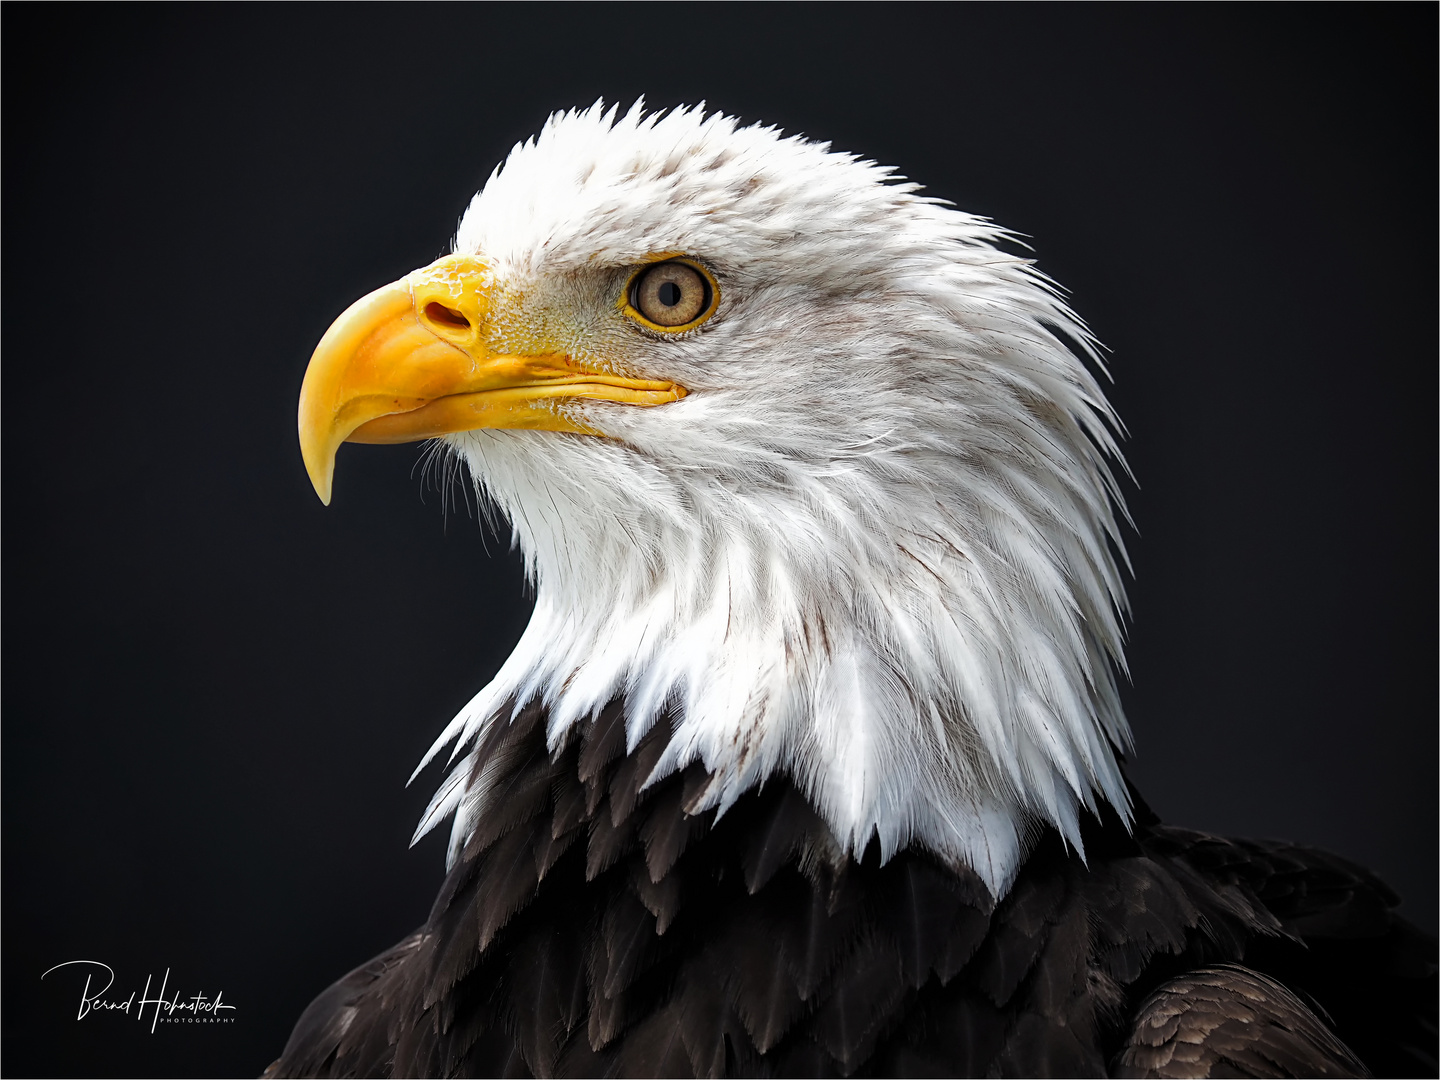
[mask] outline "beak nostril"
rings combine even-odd
[[[432,302],[426,304],[423,310],[427,320],[436,326],[452,330],[469,330],[471,326],[470,322],[463,314],[456,310],[437,302]]]

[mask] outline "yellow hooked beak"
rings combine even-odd
[[[300,393],[298,419],[300,445],[307,472],[323,504],[330,503],[335,455],[341,442],[398,443],[480,428],[529,428],[597,435],[603,434],[569,419],[555,409],[555,401],[573,397],[649,407],[680,399],[686,391],[673,382],[634,379],[587,370],[559,351],[521,355],[491,352],[486,331],[495,281],[486,263],[472,256],[452,255],[356,301],[327,330],[311,358]]]

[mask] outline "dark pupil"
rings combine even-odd
[[[660,285],[657,296],[661,303],[668,307],[673,307],[680,302],[682,293],[680,287],[672,282],[667,282]]]

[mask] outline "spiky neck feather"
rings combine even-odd
[[[995,247],[1005,234],[986,222],[922,198],[872,164],[699,111],[619,117],[596,109],[553,118],[537,141],[518,148],[469,209],[456,243],[495,261],[497,274],[538,305],[565,303],[588,264],[619,265],[648,251],[678,250],[709,261],[721,276],[726,305],[702,333],[635,349],[630,366],[680,380],[691,396],[655,410],[583,405],[610,440],[542,432],[472,432],[449,439],[480,487],[512,524],[537,593],[533,620],[503,670],[450,724],[432,754],[454,738],[460,761],[428,811],[421,832],[453,810],[452,852],[470,831],[483,777],[469,756],[476,734],[538,697],[549,706],[551,744],[621,697],[632,748],[661,718],[673,728],[655,780],[698,760],[713,777],[703,804],[723,809],[774,774],[790,775],[852,854],[878,835],[884,858],[912,842],[975,870],[997,896],[1009,887],[1036,824],[1049,824],[1079,848],[1078,810],[1100,799],[1130,811],[1114,754],[1129,744],[1112,669],[1122,662],[1120,577],[1110,407],[1077,352],[1095,361],[1092,339],[1047,281],[1026,262]]]

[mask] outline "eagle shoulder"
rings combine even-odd
[[[392,1018],[388,1013],[403,991],[396,985],[407,973],[406,963],[422,944],[422,933],[418,931],[338,980],[311,1002],[297,1022],[280,1058],[271,1064],[262,1076],[266,1079],[279,1076],[390,1075],[393,1065]]]
[[[1190,1077],[1235,1076],[1288,1078],[1303,1077],[1369,1077],[1369,1071],[1306,1005],[1278,981],[1239,965],[1229,964],[1195,970],[1163,984],[1143,1002],[1112,1073],[1121,1077]]]

